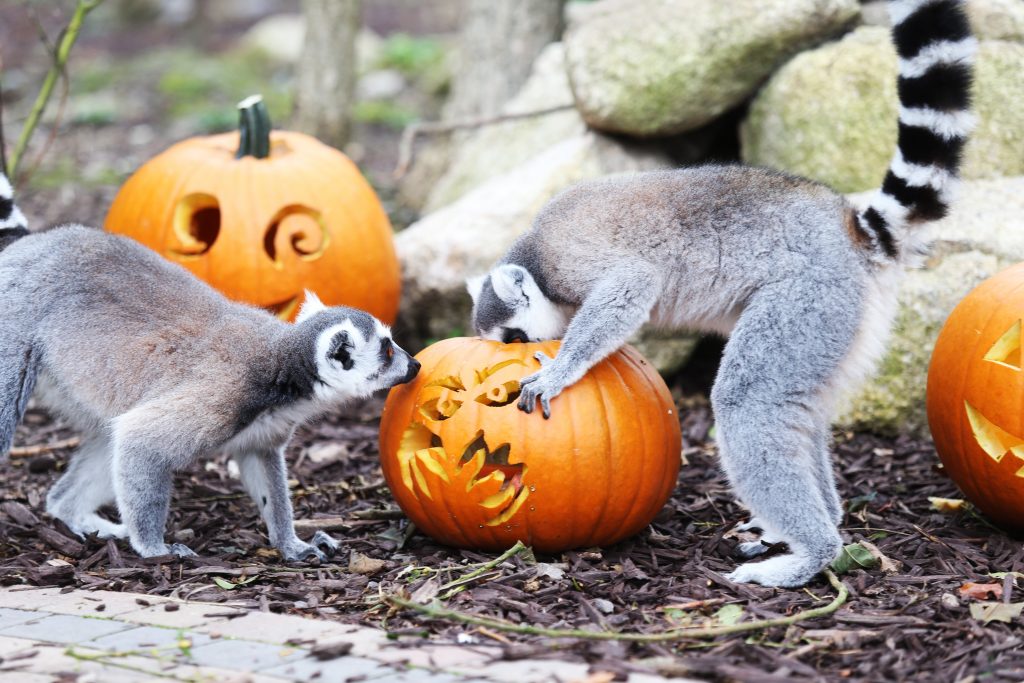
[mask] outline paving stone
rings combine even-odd
[[[185,632],[175,629],[147,626],[141,626],[123,631],[100,637],[82,644],[86,646],[113,652],[142,651],[155,650],[164,655],[173,655],[180,651],[179,644],[183,638],[191,642],[192,649],[211,642],[210,636],[201,633]]]
[[[585,680],[588,675],[588,665],[550,660],[538,661],[522,660],[521,661],[499,662],[489,665],[485,674],[487,678],[499,681],[513,683],[548,683],[552,681],[568,681]]]
[[[445,673],[439,673],[424,669],[415,668],[390,674],[386,678],[386,683],[463,683],[464,678]],[[385,679],[381,679],[380,683],[384,683]]]
[[[60,595],[61,588],[35,588],[13,587],[0,589],[0,607],[27,609],[36,609],[48,599]]]
[[[0,608],[0,629],[37,618],[41,615],[37,612],[8,608]]]
[[[342,683],[358,677],[368,680],[397,675],[396,670],[373,660],[360,657],[347,656],[323,662],[309,657],[264,670],[265,674],[300,680],[314,680],[318,683]]]
[[[227,624],[228,618],[220,616],[208,616],[229,613],[245,614],[242,610],[236,609],[221,605],[204,603],[190,603],[178,602],[175,611],[166,611],[165,603],[157,604],[119,615],[119,619],[139,624],[176,628],[193,629],[204,626],[202,630],[209,632]]]
[[[445,645],[430,646],[424,649],[428,656],[431,668],[445,671],[475,673],[486,667],[492,662],[501,658],[501,651],[497,647]]]
[[[257,671],[277,666],[282,663],[300,659],[307,655],[306,651],[258,642],[241,640],[218,640],[192,649],[192,662],[204,666],[211,666],[231,669],[244,664],[242,671]]]
[[[13,637],[0,637],[0,659],[5,658],[14,653],[21,652],[32,648],[37,645],[37,641]]]
[[[24,673],[56,675],[66,681],[72,674],[83,679],[86,675],[98,683],[149,683],[162,680],[145,672],[133,671],[125,668],[126,663],[118,660],[119,667],[100,661],[89,661],[69,655],[69,649],[59,646],[42,645],[35,648],[39,653],[30,659],[22,660],[25,665]],[[92,657],[103,653],[85,648],[74,648],[74,652],[81,657]]]
[[[27,672],[25,671],[0,671],[0,683],[53,683],[59,680],[55,677],[47,674]]]
[[[113,617],[140,609],[140,605],[136,602],[141,596],[113,591],[97,591],[75,590],[69,592],[39,597],[32,608],[44,612],[88,616]]]
[[[282,644],[286,642],[314,641],[332,639],[345,640],[347,629],[341,624],[296,616],[257,612],[252,612],[245,616],[212,626],[208,630],[215,631],[224,637]]]
[[[340,637],[354,644],[351,654],[361,656],[375,656],[384,648],[393,645],[393,641],[389,640],[385,632],[381,630],[356,626],[352,626],[341,633]]]
[[[0,630],[0,635],[31,639],[44,642],[69,644],[82,642],[130,628],[130,624],[106,619],[87,618],[81,616],[57,614],[43,616],[41,612],[41,618],[8,627]]]

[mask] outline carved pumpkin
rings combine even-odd
[[[107,230],[129,236],[184,267],[231,298],[266,308],[287,320],[293,320],[308,288],[328,305],[346,305],[363,309],[388,322],[393,322],[399,305],[400,279],[389,220],[375,194],[356,166],[343,154],[300,132],[271,131],[266,109],[257,97],[241,103],[241,132],[194,138],[178,143],[146,163],[121,187],[104,224]]]
[[[392,389],[383,410],[380,441],[383,473],[399,505],[420,530],[448,545],[491,550],[504,549],[520,540],[543,552],[612,544],[644,529],[664,505],[675,485],[680,464],[681,440],[678,418],[671,395],[659,375],[635,349],[625,347],[592,369],[584,378],[553,401],[551,418],[545,421],[539,410],[529,415],[516,408],[520,379],[539,370],[536,351],[555,357],[560,343],[505,344],[473,338],[454,338],[434,344],[417,355],[423,367],[414,382]]]
[[[1024,370],[1022,366],[1021,337],[1024,314],[1024,266],[1023,262],[985,281],[965,297],[949,316],[938,338],[929,369],[927,393],[928,417],[936,448],[947,472],[973,503],[995,521],[1010,528],[1024,529]]]

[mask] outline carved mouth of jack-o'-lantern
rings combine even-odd
[[[967,417],[977,443],[996,463],[1001,462],[1009,453],[1021,461],[1021,468],[1016,472],[1016,476],[1024,478],[1024,437],[1016,436],[995,424],[978,409],[965,399],[964,404]],[[993,345],[983,358],[984,361],[1004,366],[1018,372],[1022,371],[1021,360],[1021,336],[1022,320],[1017,320]]]
[[[679,423],[670,394],[659,376],[634,349],[626,347],[602,362],[555,400],[551,420],[517,409],[521,378],[538,370],[537,351],[555,357],[559,342],[501,344],[471,337],[440,341],[416,355],[423,367],[414,381],[390,392],[381,422],[381,461],[384,475],[399,505],[421,531],[449,545],[486,549],[505,549],[519,539],[544,552],[614,543],[642,529],[661,508],[673,488],[680,463]]]
[[[472,499],[486,512],[484,522],[488,526],[500,525],[512,517],[531,493],[525,484],[526,464],[510,460],[512,445],[506,442],[492,449],[488,443],[483,429],[477,430],[470,441],[460,448],[449,449],[442,440],[438,424],[453,418],[458,412],[467,396],[477,403],[489,407],[502,407],[515,403],[520,392],[518,379],[499,378],[497,382],[487,382],[491,377],[513,366],[520,366],[517,372],[522,372],[526,364],[517,360],[509,360],[471,374],[468,388],[459,376],[449,376],[427,383],[422,393],[418,420],[412,422],[406,429],[397,453],[403,483],[411,492],[433,498],[427,476],[437,477],[436,487],[456,487],[457,491]]]
[[[952,311],[937,339],[928,374],[927,403],[928,419],[936,449],[948,474],[969,500],[996,522],[1010,528],[1024,529],[1024,364],[1022,360],[1022,329],[1024,318],[1024,267],[1024,262],[1002,271],[977,286]]]

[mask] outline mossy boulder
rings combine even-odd
[[[768,75],[793,54],[832,35],[858,15],[857,0],[603,0],[589,9],[585,17],[568,32],[565,43],[569,77],[578,109],[588,124],[601,130],[638,136],[653,136],[677,133],[697,128],[746,99]]]
[[[516,237],[530,226],[536,213],[559,191],[580,180],[616,173],[668,168],[673,164],[667,157],[645,145],[628,144],[591,131],[587,131],[554,145],[512,169],[485,182],[451,204],[427,215],[396,236],[396,248],[403,272],[403,303],[400,315],[400,327],[414,343],[466,333],[471,303],[464,284],[467,277],[485,272],[500,258]]]
[[[850,398],[837,421],[842,426],[885,433],[908,432],[918,434],[926,433],[925,394],[928,366],[936,338],[950,312],[967,293],[985,279],[1024,258],[1024,178],[1014,178],[965,182],[951,216],[934,225],[935,240],[930,256],[922,269],[909,272],[902,283],[898,296],[899,306],[887,351],[879,363],[875,376]],[[868,196],[862,195],[851,199],[862,205]]]
[[[749,163],[778,168],[818,180],[846,193],[879,187],[896,146],[898,101],[896,92],[897,60],[887,29],[865,25],[836,42],[799,54],[779,70],[757,96],[741,128],[742,156]],[[1024,44],[1004,41],[982,41],[978,53],[974,89],[974,106],[980,123],[965,149],[963,176],[974,179],[1024,175],[1024,110],[1019,103],[1024,100]]]

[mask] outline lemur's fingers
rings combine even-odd
[[[528,414],[532,413],[533,411],[536,400],[536,394],[525,388],[523,388],[520,398],[516,406],[522,411]]]
[[[520,388],[533,383],[540,379],[541,374],[542,373],[538,372],[522,378],[519,382],[520,384]]]
[[[550,400],[543,393],[540,398],[542,408],[542,412],[544,419],[549,419],[551,414],[550,405]]]
[[[551,363],[554,359],[548,356],[542,352],[537,352],[534,356],[536,360],[540,363],[542,368],[546,367],[547,364]]]
[[[319,529],[313,536],[310,541],[311,545],[321,549],[328,556],[333,556],[341,545],[338,541],[332,538],[323,531]]]

